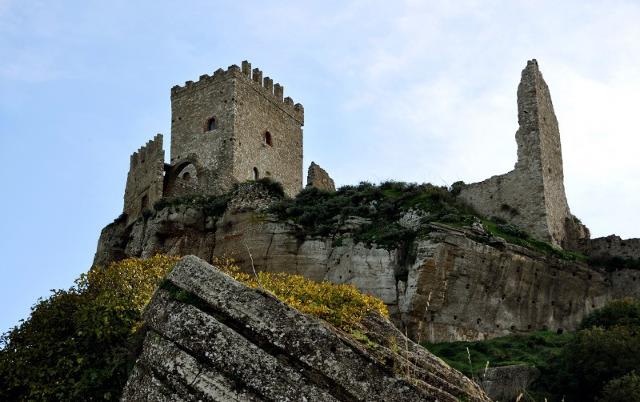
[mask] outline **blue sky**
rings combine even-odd
[[[537,58],[552,95],[561,130],[567,195],[572,212],[590,227],[595,237],[615,233],[625,237],[640,237],[640,177],[638,112],[640,81],[640,4],[634,1],[326,1],[54,1],[0,0],[0,154],[5,168],[0,169],[0,257],[0,333],[27,316],[32,304],[55,288],[67,288],[91,264],[100,230],[121,213],[129,155],[156,133],[169,133],[170,113],[169,88],[246,59],[285,86],[285,93],[305,105],[305,167],[313,160],[328,170],[338,185],[389,179],[446,184],[459,180],[473,182],[511,170],[516,160],[516,90],[520,73],[529,58]]]

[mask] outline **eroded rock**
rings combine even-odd
[[[187,256],[178,263],[161,289],[157,291],[144,315],[148,331],[143,349],[124,391],[122,401],[159,400],[254,401],[262,400],[283,401],[456,401],[462,399],[472,401],[490,401],[476,384],[403,336],[392,324],[380,317],[371,316],[365,320],[363,330],[369,340],[366,345],[323,322],[287,306],[266,292],[247,288],[195,256]]]

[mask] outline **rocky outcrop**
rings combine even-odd
[[[492,400],[500,402],[515,402],[520,395],[526,395],[526,389],[540,376],[540,371],[535,367],[524,365],[512,365],[489,368],[483,373],[481,381],[482,387]]]
[[[354,242],[348,231],[367,223],[361,218],[348,219],[341,229],[345,231],[340,238],[307,237],[301,236],[299,227],[292,223],[280,221],[263,210],[250,210],[250,200],[243,203],[229,203],[236,206],[227,210],[222,217],[208,216],[202,208],[188,204],[168,207],[129,226],[121,219],[103,229],[95,261],[97,265],[128,256],[148,257],[160,252],[175,255],[196,255],[207,261],[212,261],[213,256],[234,256],[244,271],[260,270],[301,274],[310,279],[353,284],[361,290],[380,298],[388,305],[393,321],[417,341],[432,341],[475,340],[539,330],[565,331],[575,329],[584,316],[612,299],[628,296],[640,297],[640,272],[628,269],[612,272],[549,256],[507,243],[486,233],[480,223],[466,230],[439,224],[430,224],[424,230],[427,234],[418,238],[407,249],[386,249]],[[422,225],[410,210],[403,225]]]
[[[303,314],[279,301],[266,292],[245,287],[196,257],[188,256],[181,260],[155,295],[145,313],[145,320],[148,330],[142,352],[124,390],[122,401],[153,400],[158,401],[194,400],[209,401],[433,401],[490,401],[476,384],[403,336],[392,324],[379,317],[368,317],[363,326],[364,336],[371,336],[365,344],[319,320]]]

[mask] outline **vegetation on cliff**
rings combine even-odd
[[[516,364],[526,364],[536,366],[542,374],[532,386],[526,400],[542,401],[545,397],[549,401],[640,401],[640,381],[636,371],[640,365],[640,301],[630,299],[616,300],[587,316],[575,334],[558,334],[547,332],[540,332],[524,335],[514,335],[485,341],[424,344],[429,350],[469,376],[479,377],[486,365],[497,366]]]
[[[271,208],[271,212],[277,215],[280,219],[292,221],[300,226],[300,236],[332,236],[338,243],[345,232],[352,232],[354,240],[383,247],[393,248],[402,246],[428,230],[424,224],[434,221],[464,224],[472,224],[475,215],[467,206],[457,201],[454,195],[445,187],[440,187],[429,184],[419,184],[388,181],[379,185],[363,182],[356,186],[343,186],[333,193],[312,188],[305,189],[293,199],[284,199]],[[408,211],[415,211],[418,220],[417,225],[401,225],[400,220]],[[352,225],[354,218],[360,218],[357,223]]]

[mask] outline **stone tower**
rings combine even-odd
[[[460,198],[467,202],[483,215],[501,217],[525,229],[538,238],[565,247],[576,242],[575,237],[589,236],[587,230],[576,222],[570,212],[565,193],[563,179],[563,169],[560,134],[549,91],[540,71],[536,60],[530,60],[522,73],[518,91],[518,114],[519,128],[516,134],[518,149],[518,160],[513,171],[503,175],[492,177],[482,182],[468,185],[461,190]]]
[[[165,197],[193,193],[216,194],[228,191],[235,183],[267,177],[282,184],[287,196],[295,196],[302,188],[302,127],[304,123],[304,111],[301,104],[294,104],[291,98],[283,98],[283,86],[266,77],[256,68],[252,70],[250,63],[244,61],[241,68],[233,64],[226,70],[219,69],[211,76],[203,74],[197,82],[187,81],[184,87],[176,86],[171,89],[171,110],[172,114],[170,164],[165,182]]]
[[[154,138],[130,156],[130,169],[127,178],[124,199],[124,212],[127,217],[127,223],[131,222],[141,215],[144,210],[151,207],[159,200],[163,197],[164,167],[164,160],[163,139],[162,135],[158,134]]]

